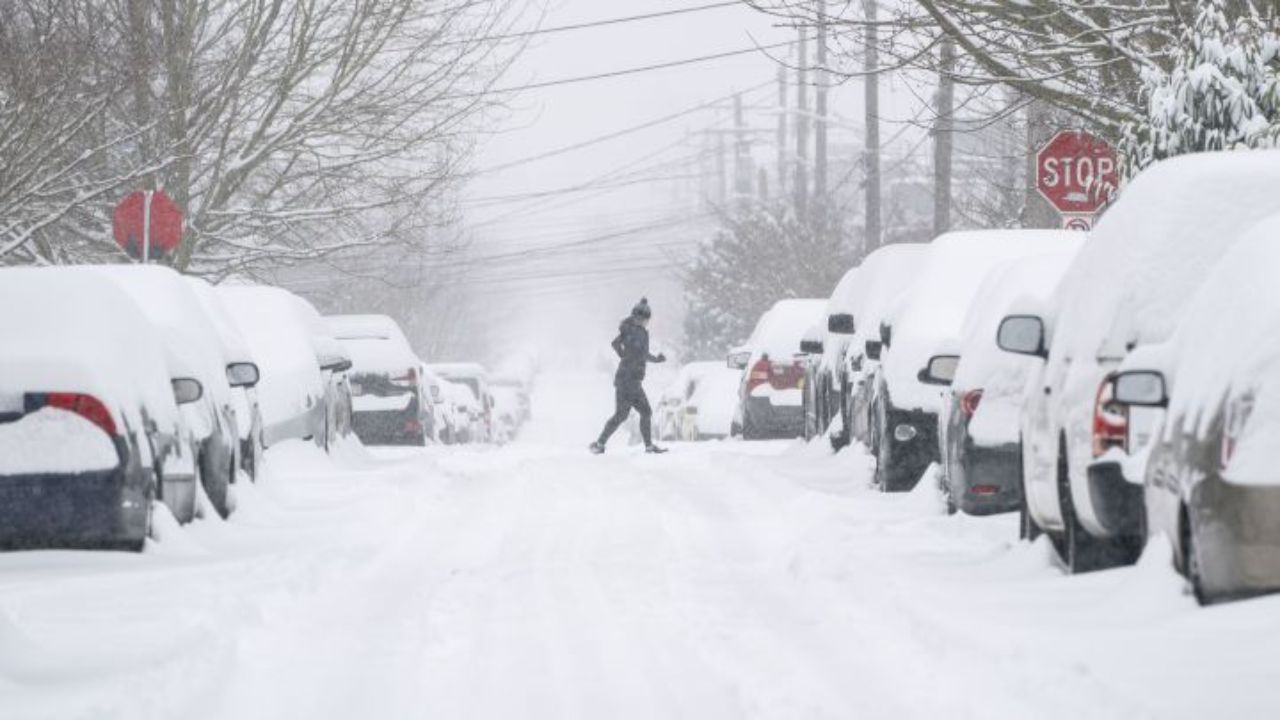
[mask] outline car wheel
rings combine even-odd
[[[1023,483],[1019,506],[1019,539],[1030,542],[1034,542],[1042,533],[1042,531],[1030,513],[1027,501],[1025,483]]]
[[[1192,594],[1200,605],[1207,605],[1212,603],[1212,599],[1206,594],[1203,586],[1202,567],[1197,546],[1194,539],[1194,532],[1191,526],[1188,513],[1184,507],[1181,513],[1180,523],[1181,527],[1181,545],[1183,561],[1181,570],[1186,578]]]

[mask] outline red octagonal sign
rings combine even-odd
[[[1118,170],[1115,150],[1101,138],[1084,131],[1063,130],[1053,136],[1037,153],[1037,190],[1061,213],[1093,214],[1108,204],[1118,185]]]
[[[143,244],[148,245],[149,260],[154,260],[174,251],[181,243],[183,231],[183,213],[162,189],[152,192],[136,191],[126,196],[116,207],[113,214],[113,235],[117,243],[133,257],[140,258],[143,253]]]

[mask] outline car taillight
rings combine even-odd
[[[1129,418],[1127,407],[1114,402],[1113,379],[1108,377],[1100,384],[1096,398],[1093,422],[1093,453],[1095,458],[1102,455],[1111,448],[1119,448],[1127,451]]]
[[[961,410],[966,418],[972,418],[979,406],[983,393],[981,389],[966,391],[961,397]]]
[[[749,393],[757,387],[770,381],[772,374],[772,368],[771,364],[766,357],[761,357],[750,369],[747,376],[747,392]]]
[[[410,418],[405,420],[404,427],[404,432],[414,434],[421,432],[421,425],[417,418]]]
[[[88,420],[108,434],[116,436],[116,426],[109,410],[103,402],[91,395],[79,393],[52,392],[54,393],[28,394],[27,408],[29,412],[45,407],[53,407],[72,412]]]
[[[410,367],[405,375],[398,377],[392,378],[392,382],[412,386],[416,386],[417,382],[417,372],[416,368]]]

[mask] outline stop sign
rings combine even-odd
[[[1085,131],[1064,130],[1057,133],[1038,151],[1036,158],[1037,177],[1036,186],[1041,195],[1061,213],[1073,213],[1090,214],[1095,213],[1108,204],[1118,185],[1118,171],[1115,151],[1107,142]]]
[[[176,249],[181,242],[183,230],[183,216],[181,210],[162,190],[154,191],[136,191],[126,196],[116,207],[113,214],[113,236],[118,245],[133,257],[142,258],[145,237],[149,246],[149,259],[156,259]],[[148,219],[150,224],[148,238],[146,238]],[[150,214],[147,218],[148,194]]]

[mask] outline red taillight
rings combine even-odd
[[[770,382],[772,371],[771,363],[767,359],[762,357],[750,369],[747,376],[747,382],[746,387],[748,394],[757,387]]]
[[[1111,448],[1119,448],[1127,451],[1128,429],[1128,407],[1113,402],[1113,381],[1109,376],[1100,384],[1096,399],[1093,422],[1093,453],[1095,458],[1102,455]]]
[[[999,493],[999,486],[991,485],[974,485],[971,492],[976,495],[995,495]]]
[[[416,386],[417,382],[417,368],[410,367],[405,375],[398,377],[392,378],[392,382],[412,386]]]
[[[417,418],[410,418],[405,421],[404,428],[404,432],[414,434],[421,432],[421,425]]]
[[[961,410],[966,418],[972,418],[979,406],[983,393],[981,389],[966,391],[961,397]]]
[[[112,436],[116,435],[116,426],[110,412],[104,403],[95,397],[80,393],[48,393],[44,398],[43,405],[57,408],[72,412],[88,420]]]
[[[1253,400],[1251,396],[1246,396],[1232,402],[1228,406],[1224,420],[1222,436],[1220,446],[1220,470],[1225,471],[1229,466],[1248,418],[1251,413],[1253,405]]]

